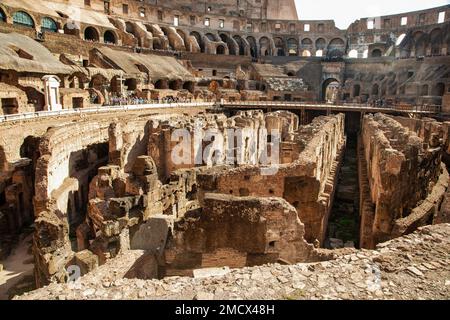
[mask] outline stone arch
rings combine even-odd
[[[445,92],[445,84],[441,82],[440,82],[431,87],[431,95],[434,96],[443,96]]]
[[[371,94],[373,96],[378,96],[380,92],[379,84],[376,83],[372,85]]]
[[[269,38],[265,37],[263,37],[259,39],[260,51],[260,56],[269,56],[273,55],[272,50],[271,42]]]
[[[182,89],[183,84],[181,80],[173,80],[169,82],[169,89],[174,90],[178,90]]]
[[[104,43],[118,44],[117,43],[117,38],[115,34],[112,30],[106,30],[103,37],[104,39]]]
[[[382,57],[382,53],[381,49],[374,49],[373,51],[372,49],[371,56],[371,57],[375,58],[378,57]]]
[[[20,25],[25,27],[34,28],[36,24],[36,23],[33,17],[28,13],[24,11],[17,11],[12,14],[13,24]]]
[[[127,78],[125,81],[124,86],[125,86],[127,91],[135,91],[137,88],[137,79],[133,78]]]
[[[185,48],[187,51],[191,51],[192,50],[189,44],[189,39],[188,35],[184,30],[180,29],[176,29],[177,34],[179,35],[184,42],[185,46]]]
[[[84,73],[80,72],[76,72],[78,73],[73,74],[68,78],[68,82],[69,88],[75,88],[84,89],[84,83],[90,82],[89,81],[87,77]]]
[[[211,33],[206,33],[205,36],[207,38],[211,41],[213,42],[217,42],[218,41],[217,36]]]
[[[91,77],[91,81],[89,83],[89,88],[93,88],[97,90],[102,91],[105,84],[109,83],[108,79],[104,76],[101,74],[96,74]]]
[[[247,39],[248,44],[249,42],[250,50],[250,54],[254,59],[258,58],[258,49],[256,39],[252,36],[248,36]]]
[[[226,54],[226,50],[225,45],[221,44],[217,46],[216,49],[216,54],[219,55],[224,55]]]
[[[297,56],[299,51],[298,50],[298,43],[297,39],[293,38],[289,38],[287,41],[287,45],[288,51],[289,56]]]
[[[64,25],[63,30],[64,34],[69,35],[79,36],[80,32],[80,30],[78,26],[74,23],[68,23]]]
[[[52,32],[56,33],[58,30],[58,26],[55,20],[49,17],[43,17],[41,20],[41,29],[44,31],[48,32]]]
[[[2,7],[0,7],[0,21],[3,22],[7,22],[8,18],[7,20],[7,16],[5,10],[4,11]]]
[[[329,78],[325,80],[322,85],[322,101],[330,101],[333,94],[333,92],[330,93],[330,91],[337,91],[340,84],[339,80],[338,80],[335,78]]]
[[[196,40],[201,50],[201,52],[205,52],[205,47],[202,35],[198,32],[196,31],[192,31],[190,34],[190,36],[193,36]]]
[[[415,56],[417,57],[426,56],[426,50],[428,43],[427,35],[423,32],[422,31],[418,31],[413,34],[413,35],[415,51]]]
[[[168,81],[163,79],[159,79],[161,80],[157,80],[154,85],[155,89],[167,89],[169,88]]]
[[[440,28],[436,28],[431,31],[430,36],[430,50],[432,55],[439,55],[442,53],[443,37],[442,31]]]
[[[98,30],[95,27],[89,26],[85,28],[84,33],[84,40],[96,42],[99,42],[99,34]]]
[[[191,81],[186,81],[183,85],[183,89],[187,90],[191,93],[194,93],[195,91],[195,83]]]
[[[312,48],[313,46],[313,41],[309,38],[305,38],[301,40],[302,47],[308,48]]]
[[[345,41],[340,38],[333,38],[328,45],[327,49],[328,53],[328,57],[333,58],[342,58],[340,57],[344,56],[345,50]]]
[[[229,52],[230,55],[237,55],[237,52],[236,47],[234,42],[230,37],[230,36],[224,33],[220,33],[219,36],[222,42],[223,42],[227,45]]]
[[[136,29],[134,24],[132,22],[126,21],[125,24],[125,31],[129,34],[130,34],[137,40],[137,44],[139,47],[143,47],[142,39],[143,40],[141,36]]]
[[[244,41],[241,36],[237,35],[236,35],[232,37],[236,42],[239,48],[239,55],[243,55],[242,56],[246,55],[246,47]]]
[[[286,54],[286,48],[285,43],[283,39],[279,37],[275,37],[277,38],[274,38],[275,48],[276,52],[276,56],[285,56]]]
[[[310,50],[306,49],[305,48],[302,52],[302,57],[311,57],[311,55],[312,55]]]
[[[315,43],[316,50],[325,50],[326,48],[326,40],[323,38],[318,38]]]

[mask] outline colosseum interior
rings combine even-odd
[[[348,299],[450,299],[450,195],[448,166],[450,162],[450,5],[424,10],[355,20],[346,30],[337,28],[333,20],[299,20],[294,0],[199,1],[195,0],[143,1],[121,0],[0,0],[0,299]],[[366,275],[377,269],[382,276],[366,289]]]

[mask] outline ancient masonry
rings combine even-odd
[[[337,29],[333,20],[299,21],[294,1],[217,1],[207,4],[192,0],[160,1],[58,1],[2,0],[0,4],[0,298],[34,299],[397,299],[450,299],[450,188],[450,5],[420,11],[357,20],[346,30]],[[30,266],[26,271],[14,269],[17,265]]]

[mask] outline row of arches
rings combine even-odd
[[[447,53],[449,52],[450,44],[450,35],[449,30],[443,30],[440,28],[434,28],[431,32],[427,32],[419,30],[414,32],[408,37],[402,34],[399,38],[403,40],[397,43],[398,46],[400,46],[400,57],[403,58],[429,56],[434,56],[441,55],[445,54],[444,49],[447,48]]]
[[[99,42],[100,40],[100,36],[99,32],[96,28],[92,27],[86,27],[84,31],[84,40],[89,41],[95,42]],[[103,42],[107,44],[117,44],[117,38],[116,33],[110,30],[106,30],[103,35]]]
[[[376,98],[381,97],[388,95],[405,95],[405,88],[406,87],[402,86],[398,88],[396,84],[388,86],[385,82],[384,84],[374,83],[369,87],[365,88],[365,92],[369,95]],[[445,84],[441,82],[433,84],[425,84],[418,87],[417,96],[433,96],[442,97],[445,93]],[[354,84],[351,91],[351,95],[353,98],[360,97],[363,91],[361,84]]]
[[[12,23],[15,25],[19,25],[25,27],[31,28],[35,28],[36,24],[35,19],[31,15],[24,11],[17,11],[12,14]],[[40,22],[41,28],[43,31],[52,32],[58,32],[58,27],[57,22],[53,19],[49,17],[43,17]],[[0,8],[0,21],[7,22],[7,16],[5,12]]]

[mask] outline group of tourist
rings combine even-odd
[[[188,103],[193,102],[191,98],[187,99],[183,99],[176,97],[167,97],[160,99],[147,99],[135,96],[130,96],[128,97],[111,97],[109,103],[109,104],[114,106],[117,105],[135,105],[150,104],[173,103]]]

